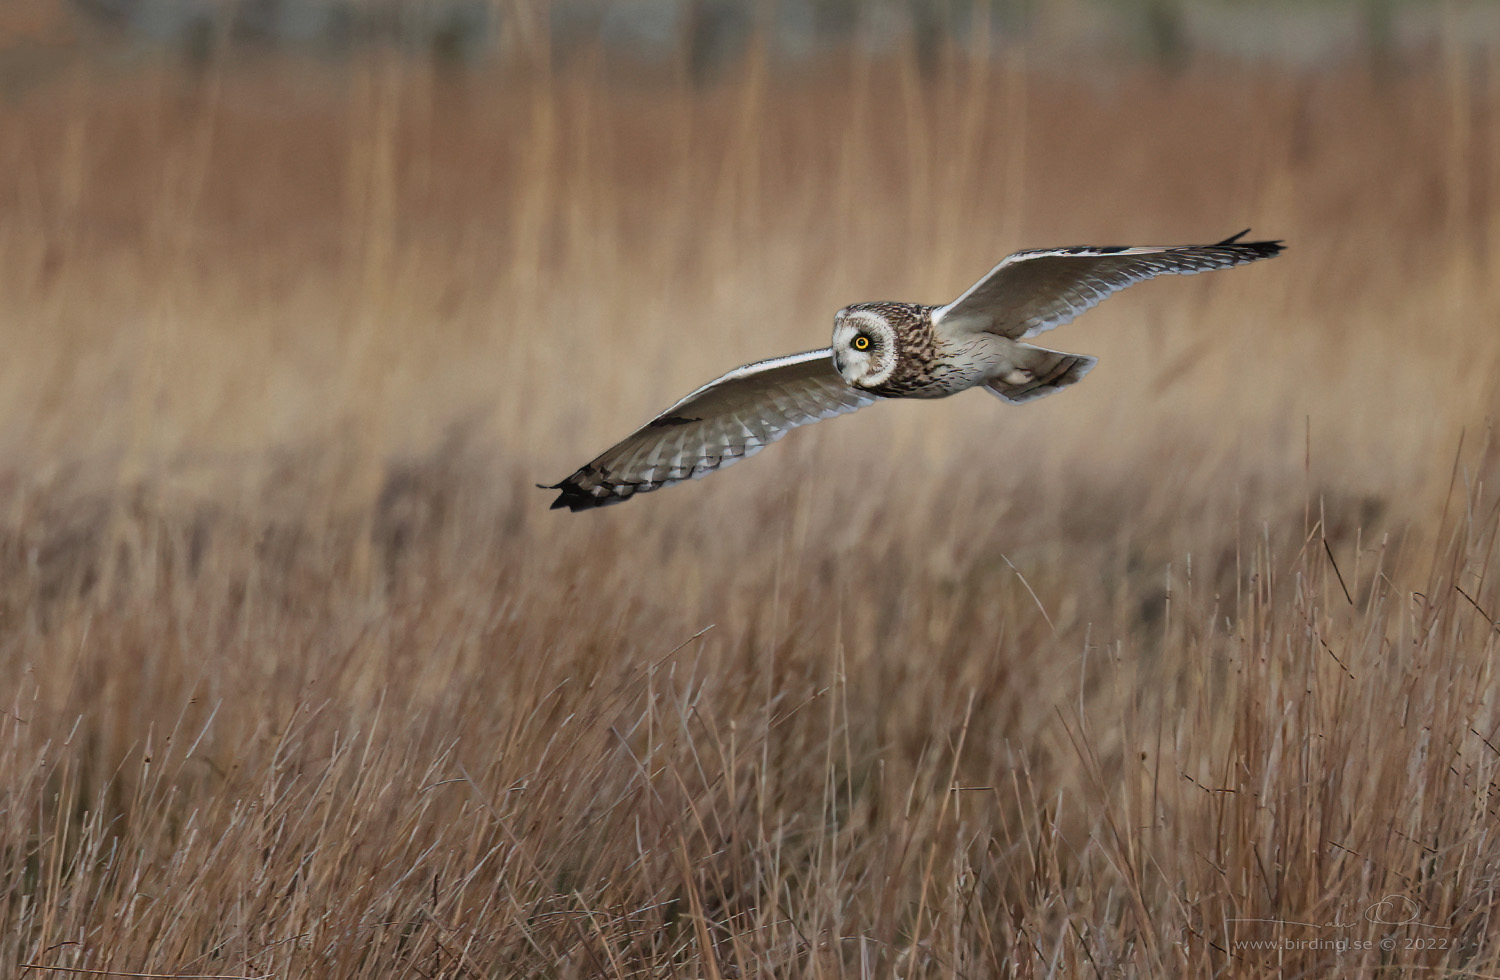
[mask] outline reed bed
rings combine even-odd
[[[0,102],[0,667],[0,975],[36,977],[1125,977],[1499,976],[1496,651],[1497,447],[1489,427],[1499,373],[1500,72],[1458,46],[1426,62],[1293,75],[1249,64],[1095,65],[1083,73],[1007,58],[850,56],[794,72],[755,56],[710,86],[588,53],[461,73],[378,52],[324,67],[261,53],[197,67],[76,65]],[[1086,384],[1019,410],[980,396],[882,406],[810,429],[715,478],[582,516],[547,511],[550,483],[693,386],[742,361],[824,345],[833,310],[856,299],[949,299],[1008,251],[1041,245],[1213,241],[1246,226],[1290,245],[1275,262],[1135,287],[1051,338],[1102,359]]]

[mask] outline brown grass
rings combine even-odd
[[[548,70],[448,75],[374,56],[335,70],[261,59],[201,72],[80,67],[0,103],[0,675],[11,680],[0,720],[0,974],[297,977],[665,976],[1136,977],[1496,976],[1497,820],[1497,448],[1487,429],[1499,368],[1500,73],[1453,50],[1423,68],[1301,76],[1216,64],[1175,73],[950,60],[926,77],[905,61],[857,60],[792,76],[760,60],[709,91],[616,71],[586,53]],[[1102,356],[1087,385],[1021,410],[979,396],[881,407],[809,430],[724,475],[589,515],[554,514],[532,483],[553,481],[685,390],[735,363],[824,344],[832,310],[858,298],[947,299],[1011,249],[1049,244],[1210,241],[1246,226],[1290,242],[1286,257],[1240,271],[1143,285],[1056,335],[1056,345]]]

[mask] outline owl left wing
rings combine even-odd
[[[1284,248],[1280,241],[1241,242],[1248,230],[1215,244],[1162,247],[1077,247],[1017,252],[1003,260],[959,298],[933,311],[933,323],[953,333],[990,332],[1019,341],[1070,321],[1115,292],[1141,281],[1165,274],[1191,274],[1234,266],[1275,256]]]
[[[847,385],[833,365],[831,347],[745,365],[696,390],[559,483],[541,488],[561,490],[551,509],[567,507],[575,511],[621,502],[632,496],[705,475],[754,454],[793,428],[852,411],[878,400],[876,396]]]

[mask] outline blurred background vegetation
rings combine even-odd
[[[842,48],[888,54],[905,49],[928,69],[955,43],[971,54],[999,57],[1022,48],[1035,60],[1124,55],[1170,66],[1198,56],[1263,61],[1298,70],[1422,55],[1441,41],[1483,50],[1500,34],[1500,14],[1491,3],[1426,0],[821,0],[19,0],[0,15],[0,42],[13,59],[25,52],[58,54],[85,41],[111,46],[123,57],[164,49],[198,61],[234,48],[287,50],[331,58],[371,44],[393,45],[414,56],[462,65],[557,55],[597,43],[623,59],[654,65],[679,64],[695,82],[704,82],[746,58],[752,47],[790,66]]]

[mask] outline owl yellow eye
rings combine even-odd
[[[865,351],[869,349],[871,345],[870,338],[863,334],[859,334],[853,339],[852,344],[853,348],[858,351]]]

